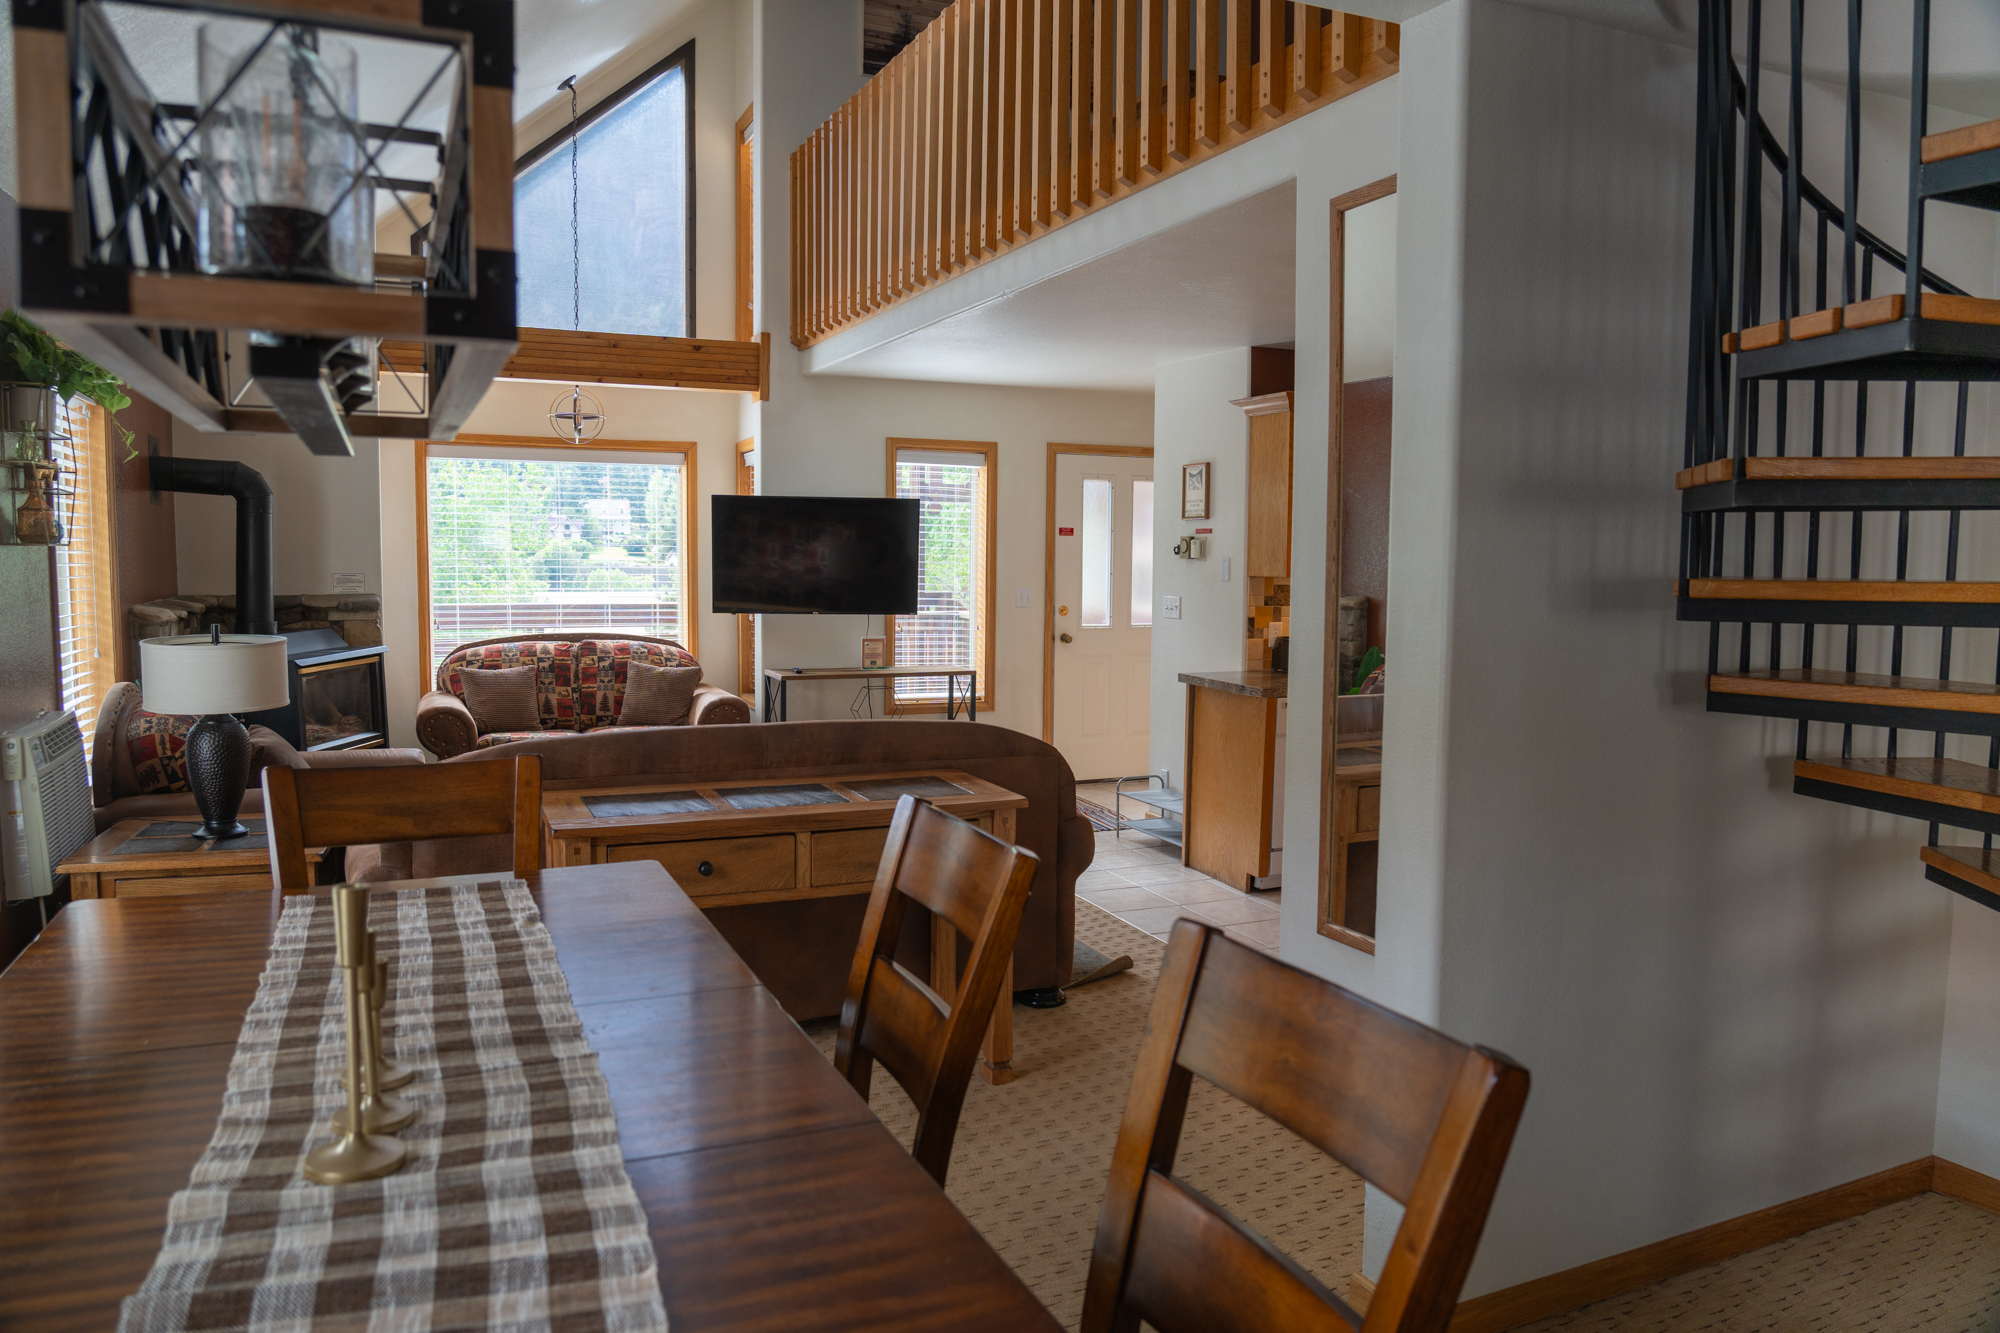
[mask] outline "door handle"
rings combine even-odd
[[[1068,643],[1072,642],[1072,635],[1066,632],[1058,636],[1060,641],[1064,643]]]

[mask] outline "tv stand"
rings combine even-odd
[[[905,665],[874,668],[860,667],[811,667],[795,669],[766,668],[764,672],[763,721],[786,721],[786,686],[792,681],[876,679],[892,680],[900,678],[943,676],[946,680],[946,720],[953,720],[962,707],[970,720],[977,721],[977,669]]]

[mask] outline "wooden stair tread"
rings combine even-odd
[[[1847,329],[1859,329],[1903,319],[1905,300],[1904,294],[1892,294],[1802,314],[1791,319],[1773,321],[1725,335],[1723,351],[1728,354],[1768,349],[1786,341],[1796,341],[1826,336]],[[2000,300],[1942,293],[1928,292],[1923,294],[1919,313],[1924,319],[1955,323],[2000,324]]]
[[[1751,457],[1742,460],[1745,480],[2000,480],[2000,457],[1986,456],[1896,456],[1892,457]],[[1733,479],[1735,460],[1725,459],[1682,470],[1675,475],[1678,490]]]
[[[1691,579],[1687,585],[1689,598],[1709,599],[1839,602],[1897,602],[2000,603],[2000,582],[1972,582],[1874,581],[1839,579],[1793,580]]]
[[[1927,164],[2000,147],[2000,118],[1955,130],[1926,136],[1921,141],[1920,160]]]
[[[2000,685],[1971,681],[1953,681],[1914,677],[1899,677],[1818,669],[1791,668],[1778,670],[1760,669],[1743,672],[1720,672],[1709,675],[1709,690],[1720,693],[1880,706],[1896,706],[2000,715]]]
[[[1990,895],[2000,896],[2000,851],[1987,851],[1977,847],[1944,846],[1934,847],[1926,846],[1920,850],[1920,859],[1941,873],[1966,882]]]
[[[1963,760],[1900,756],[1894,759],[1870,758],[1819,761],[1802,759],[1794,763],[1795,777],[1992,814],[2000,814],[2000,771]]]

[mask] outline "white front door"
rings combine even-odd
[[[1120,455],[1057,454],[1054,561],[1053,740],[1079,781],[1143,775],[1148,770],[1153,512],[1152,458]]]

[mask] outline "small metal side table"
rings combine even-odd
[[[953,720],[962,707],[970,720],[977,721],[977,669],[906,665],[876,668],[856,667],[814,667],[791,669],[766,668],[764,672],[763,717],[765,721],[786,721],[786,686],[792,681],[876,679],[892,680],[902,678],[943,676],[946,680],[946,720]]]

